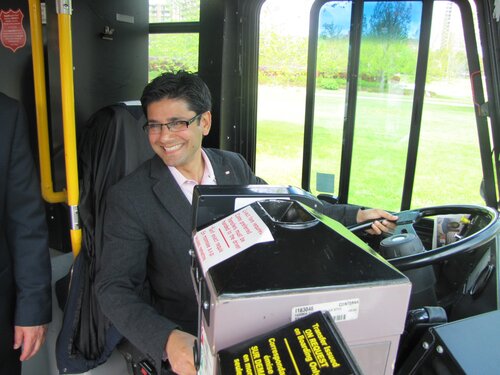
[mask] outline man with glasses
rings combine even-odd
[[[147,121],[143,128],[156,155],[112,188],[108,194],[104,226],[104,246],[97,277],[97,294],[103,312],[115,326],[134,346],[142,351],[160,374],[162,370],[162,360],[168,359],[173,372],[182,375],[195,374],[193,348],[197,327],[197,304],[190,275],[190,255],[192,224],[192,193],[195,185],[233,185],[264,184],[263,180],[255,176],[242,156],[233,152],[202,148],[203,137],[209,134],[211,126],[211,97],[208,87],[198,76],[184,72],[162,74],[145,87],[141,101]],[[378,234],[391,228],[389,222],[398,218],[381,210],[360,210],[355,207],[340,205],[327,207],[324,212],[347,225],[380,217],[388,220],[373,224],[371,230]]]

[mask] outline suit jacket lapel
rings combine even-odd
[[[236,175],[232,169],[230,165],[225,158],[220,155],[213,152],[209,149],[204,149],[212,165],[217,183],[217,185],[236,185],[242,183],[236,180]]]
[[[192,208],[184,194],[171,174],[168,168],[160,158],[155,155],[151,161],[151,176],[154,180],[152,187],[154,193],[167,211],[179,224],[188,235],[191,235],[192,227],[192,220],[191,216],[192,212]]]

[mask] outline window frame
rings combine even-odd
[[[489,73],[485,64],[485,73],[481,72],[471,7],[466,0],[452,0],[460,9],[464,33],[465,48],[474,99],[475,116],[479,139],[480,155],[484,181],[484,193],[486,204],[491,207],[497,207],[497,196],[495,176],[491,155],[491,147],[484,94],[481,75]],[[429,53],[431,22],[434,2],[423,0],[415,84],[404,180],[400,206],[401,210],[410,209],[414,185],[425,90],[425,82]],[[364,1],[353,1],[351,23],[347,89],[345,120],[344,122],[338,202],[348,203],[353,146],[357,95],[357,75],[359,68],[362,17]],[[316,81],[316,71],[319,15],[321,7],[328,0],[317,0],[312,4],[310,20],[306,93],[306,113],[304,121],[304,141],[302,175],[302,189],[310,190],[310,181],[314,116],[314,100]],[[242,74],[243,89],[250,95],[243,96],[243,110],[242,117],[252,128],[247,129],[246,150],[245,156],[255,166],[257,95],[257,65],[249,64]],[[243,43],[248,43],[244,51],[250,54],[250,57],[242,53],[243,61],[255,61],[254,51],[258,56],[258,44],[253,48],[248,47],[258,43],[258,26],[243,29]],[[260,0],[252,3],[259,5],[252,9],[256,14],[264,2]],[[484,34],[479,23],[480,33]],[[499,138],[498,132],[493,133]]]

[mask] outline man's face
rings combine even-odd
[[[163,126],[160,134],[148,134],[149,141],[156,154],[164,161],[166,165],[175,167],[182,172],[183,170],[190,171],[194,170],[202,164],[201,147],[203,137],[209,133],[211,122],[211,116],[210,112],[205,112],[197,119],[187,127],[180,131],[176,132],[172,132],[167,126]],[[186,101],[179,99],[170,99],[166,98],[150,103],[147,108],[147,113],[148,123],[159,123],[163,124],[172,122],[178,120],[189,120],[196,116],[195,112],[190,110]]]

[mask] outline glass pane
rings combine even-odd
[[[485,204],[480,195],[480,186],[482,178],[482,172],[476,122],[472,100],[472,94],[465,51],[464,39],[459,8],[453,2],[435,2],[433,12],[429,65],[426,83],[426,96],[423,111],[421,135],[412,203],[413,208],[452,203]]]
[[[360,54],[360,65],[351,176],[349,191],[349,202],[371,207],[382,207],[389,210],[399,210],[400,206],[405,171],[412,106],[422,6],[420,2],[413,1],[407,2],[383,1],[365,3],[363,29]]]
[[[174,22],[198,22],[199,18],[200,0],[149,0],[149,23]]]
[[[256,174],[271,184],[287,184],[301,186],[303,141],[304,131],[306,74],[309,18],[310,8],[313,0],[267,0],[261,7],[259,45],[259,76],[257,121]]]
[[[198,58],[199,34],[149,34],[149,81],[163,72],[172,71],[185,70],[191,72],[198,72]]]
[[[324,4],[320,10],[319,19],[316,78],[313,142],[310,183],[311,191],[316,194],[321,192],[338,195],[338,178],[340,170],[340,165],[344,116],[344,108],[349,46],[349,33],[351,14],[351,2],[343,1],[335,1]]]

